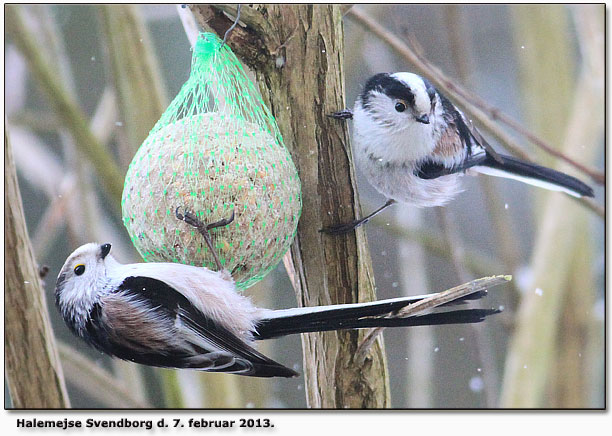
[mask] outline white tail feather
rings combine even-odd
[[[431,294],[419,295],[382,300],[370,302],[360,303],[343,304],[322,306],[306,307],[276,310],[269,312],[265,314],[266,319],[275,319],[315,313],[320,313],[328,311],[335,311],[339,309],[348,309],[361,308],[371,306],[376,306],[382,303],[407,302],[408,304],[436,295],[435,292]]]
[[[581,194],[575,191],[559,185],[533,178],[518,175],[498,169],[482,166],[474,166],[469,170],[482,174],[516,180],[528,184],[538,187],[553,191],[563,192],[574,197],[581,198]]]

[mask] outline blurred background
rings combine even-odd
[[[504,308],[503,313],[474,326],[419,327],[384,331],[393,408],[474,408],[497,407],[596,408],[604,407],[605,357],[604,330],[604,187],[527,141],[524,136],[494,121],[495,136],[475,121],[485,137],[500,151],[506,145],[495,138],[510,137],[526,154],[542,164],[566,171],[595,186],[595,202],[588,205],[563,196],[505,180],[465,177],[465,192],[447,207],[421,210],[408,206],[394,206],[366,226],[380,299],[443,290],[475,278],[496,274],[513,274],[512,283],[493,289],[479,305]],[[123,176],[135,151],[189,75],[191,51],[176,5],[26,5],[15,7],[19,19],[8,22],[5,49],[5,120],[15,158],[28,228],[37,261],[51,269],[45,280],[47,302],[73,407],[244,407],[305,408],[304,378],[273,380],[150,368],[107,358],[71,336],[54,306],[54,280],[66,257],[78,246],[89,241],[112,242],[114,256],[123,263],[140,261],[121,222],[119,204],[102,190],[113,182],[97,180],[90,163],[96,156],[83,150],[107,150]],[[424,57],[460,85],[481,98],[566,155],[603,175],[604,167],[604,5],[361,5],[354,7],[382,25],[390,35],[418,45]],[[414,66],[369,31],[349,10],[344,17],[346,100],[350,108],[366,79],[377,72],[414,71]],[[282,264],[264,280],[247,291],[258,304],[272,308],[294,307],[297,301]],[[302,373],[301,341],[297,336],[260,344],[261,351]],[[357,173],[363,212],[368,213],[386,201]]]

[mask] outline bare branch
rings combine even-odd
[[[62,363],[67,375],[67,381],[107,407],[116,408],[143,408],[152,407],[148,403],[134,397],[132,392],[125,387],[119,380],[110,373],[99,366],[94,362],[66,344],[58,342],[58,348]]]
[[[195,46],[199,32],[197,24],[191,10],[187,8],[183,5],[177,4],[176,7],[178,14],[191,47]]]
[[[54,109],[55,113],[70,132],[79,151],[91,161],[95,168],[102,185],[113,200],[112,202],[118,209],[123,188],[123,174],[107,149],[94,136],[83,113],[64,86],[56,72],[45,60],[29,29],[25,26],[18,6],[7,6],[6,11],[7,31],[26,59],[32,73],[47,96]]]
[[[48,315],[46,300],[28,235],[10,142],[5,130],[5,205],[4,209],[5,251],[5,306],[11,309],[5,312],[5,355],[6,377],[12,403],[14,408],[69,408],[69,401]]]
[[[392,223],[388,223],[387,220],[379,215],[370,220],[369,224],[384,230],[394,237],[414,241],[419,244],[431,254],[447,260],[452,261],[448,246],[440,235],[436,233],[422,229],[411,229],[409,230],[402,226]],[[503,266],[502,262],[489,254],[485,255],[478,250],[470,249],[466,249],[463,258],[465,268],[469,270],[476,276],[489,274],[493,271],[503,271]]]
[[[537,237],[534,241],[530,279],[526,286],[530,290],[539,290],[524,293],[516,315],[517,323],[508,347],[500,407],[556,407],[550,393],[554,392],[552,369],[557,365],[561,350],[571,350],[574,335],[564,330],[569,322],[568,316],[587,322],[589,308],[586,313],[583,306],[573,304],[575,294],[579,294],[582,302],[595,299],[600,291],[591,277],[584,277],[585,259],[592,251],[589,247],[595,237],[594,229],[585,213],[575,208],[569,208],[565,197],[555,196],[549,198],[541,210]],[[572,155],[578,155],[587,161],[595,159],[596,149],[582,149],[579,145],[599,141],[604,129],[604,113],[593,114],[593,108],[604,108],[606,96],[601,87],[604,82],[604,68],[601,56],[605,49],[604,11],[602,5],[581,6],[580,10],[588,20],[578,24],[578,35],[584,35],[580,27],[585,26],[589,31],[601,36],[595,40],[593,49],[583,52],[586,56],[581,63],[581,70],[574,91],[574,101],[570,103],[571,112],[566,124],[563,152]],[[542,25],[551,30],[553,37],[560,37],[568,31],[569,24],[564,20],[555,19],[555,15],[546,13],[546,18],[549,22],[543,23],[539,20],[532,20],[529,24],[534,30],[531,41],[535,41]],[[536,95],[537,109],[542,110],[549,105],[556,104],[558,100],[541,98]],[[572,379],[573,373],[559,375],[564,379]],[[580,342],[585,343],[585,330],[581,331]],[[570,407],[584,407],[584,404],[574,404]],[[585,263],[592,269],[592,260]],[[538,62],[537,57],[530,62]]]
[[[133,155],[163,112],[167,103],[166,94],[157,60],[154,54],[151,40],[138,6],[134,5],[102,5],[98,7],[101,19],[102,30],[106,39],[112,72],[112,80],[115,85],[118,102],[126,136],[129,141],[130,155]]]
[[[422,314],[429,310],[463,297],[509,281],[513,278],[508,275],[500,275],[488,277],[480,278],[436,294],[400,309],[397,313],[387,316],[387,318],[403,318]],[[380,334],[386,328],[382,327],[376,327],[370,331],[357,350],[354,359],[357,364],[362,363],[369,349]]]

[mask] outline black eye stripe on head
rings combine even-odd
[[[398,80],[387,73],[381,73],[371,77],[366,83],[360,98],[365,109],[369,108],[370,100],[372,91],[379,91],[392,98],[404,100],[409,107],[414,107],[414,95],[409,87],[404,83]]]

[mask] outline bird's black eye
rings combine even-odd
[[[402,102],[397,102],[395,105],[395,110],[398,112],[404,112],[406,109],[406,105]]]
[[[74,269],[74,273],[78,276],[82,275],[85,271],[85,265],[81,264],[77,264]]]

